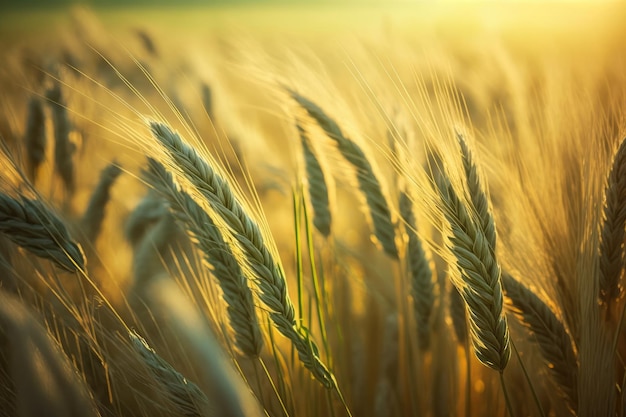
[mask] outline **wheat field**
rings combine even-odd
[[[446,3],[339,5],[13,9],[0,14],[0,416],[328,416],[381,417],[404,416],[625,416],[626,408],[626,343],[624,285],[626,226],[626,110],[625,7],[617,3]]]

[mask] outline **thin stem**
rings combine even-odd
[[[399,258],[397,261],[393,262],[395,271],[395,286],[397,306],[398,322],[398,352],[400,369],[405,371],[402,376],[404,389],[402,393],[404,401],[408,396],[411,415],[415,415],[415,413],[420,411],[420,405],[422,402],[419,396],[420,390],[413,389],[416,387],[413,373],[411,349],[407,319],[408,317],[408,309],[406,305],[406,296],[407,292],[404,286],[403,273],[403,267]],[[413,396],[412,393],[419,393]]]
[[[331,368],[331,370],[333,366],[324,319],[323,309],[326,303],[323,286],[320,287],[316,265],[313,238],[313,232],[310,225],[307,207],[302,199],[302,208],[304,217],[308,254],[310,263],[311,273],[315,299],[317,316],[326,357]]]
[[[300,241],[300,200],[298,197],[301,193],[295,190],[292,192],[293,196],[293,205],[295,228],[295,245],[296,253],[297,283],[298,305],[298,317],[302,320],[303,307],[302,296],[302,278],[303,272],[302,257],[302,253]],[[303,325],[300,322],[298,326]]]
[[[262,360],[259,356],[258,361],[261,365],[265,373],[280,404],[285,416],[289,417],[289,414],[283,401],[272,379],[268,369],[267,368],[263,360]]]
[[[335,384],[335,389],[337,393],[339,398],[345,409],[346,413],[348,417],[352,417],[352,414],[346,402],[340,389],[339,388],[338,384]]]
[[[286,416],[290,416],[282,399],[281,394],[286,395],[286,389],[285,382],[283,379],[283,372],[281,372],[281,366],[275,341],[274,342],[273,330],[270,319],[268,317],[268,331],[270,342],[269,346],[273,347],[272,348],[272,355],[275,363],[278,370],[278,378],[280,393],[275,385],[263,360],[259,356],[259,362],[262,366],[275,393],[281,405]],[[291,409],[293,410],[293,406]]]
[[[514,416],[510,399],[506,386],[503,374],[503,371],[499,371],[500,381],[503,392],[508,413],[509,417],[514,417]]]
[[[531,391],[534,400],[536,405],[539,412],[542,417],[546,417],[544,412],[539,401],[538,397],[528,373],[515,344],[511,338],[511,344],[520,365],[523,373]]]
[[[257,360],[253,360],[253,365],[256,383],[258,391],[258,393],[257,397],[265,410],[266,408],[265,403],[265,399],[263,395],[263,392],[260,377],[258,366],[259,362]],[[267,411],[265,411],[266,413],[267,415]]]
[[[466,395],[465,402],[465,417],[471,417],[471,358],[470,345],[469,338],[466,338],[464,345],[466,365],[466,387],[465,397]]]
[[[620,317],[617,325],[613,341],[612,348],[612,352],[616,352],[619,338],[619,334],[621,333],[621,329],[623,322],[626,310],[626,303],[624,303],[624,305],[620,313]]]
[[[326,390],[326,393],[327,403],[330,414],[331,417],[335,417],[336,416],[335,411],[333,406],[332,397],[332,391],[330,390]]]

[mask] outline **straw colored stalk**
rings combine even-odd
[[[212,272],[222,289],[224,299],[228,305],[227,310],[231,326],[235,332],[235,342],[240,351],[250,357],[256,357],[260,354],[263,344],[263,340],[255,310],[253,296],[238,260],[231,248],[225,241],[219,229],[210,216],[191,196],[176,185],[171,175],[162,164],[149,157],[147,171],[144,175],[150,185],[167,201],[174,216],[192,236],[201,250],[208,265],[212,267]]]
[[[0,232],[17,245],[40,257],[51,260],[59,266],[71,272],[85,269],[85,260],[80,246],[72,241],[63,222],[40,201],[28,199],[22,196],[20,201],[0,192]]]
[[[375,237],[382,246],[384,251],[394,259],[398,259],[399,255],[395,241],[395,235],[394,220],[387,199],[384,194],[379,180],[375,173],[372,165],[363,151],[355,142],[345,136],[336,122],[331,118],[317,105],[308,99],[290,90],[291,97],[318,123],[328,137],[335,142],[339,151],[348,162],[354,167],[359,187],[365,199],[370,215]]]
[[[150,126],[154,136],[169,155],[176,174],[181,175],[204,197],[211,208],[228,227],[246,257],[252,273],[252,277],[259,289],[259,297],[268,309],[270,318],[279,332],[290,340],[298,352],[300,360],[325,387],[330,388],[335,386],[334,379],[319,357],[318,349],[305,328],[296,326],[294,307],[287,293],[287,285],[282,268],[266,245],[260,227],[248,214],[236,197],[229,183],[224,179],[191,147],[187,144],[167,125],[151,121]]]

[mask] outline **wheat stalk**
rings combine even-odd
[[[449,181],[442,181],[437,188],[444,203],[444,214],[451,226],[450,249],[455,258],[461,277],[454,277],[453,281],[465,301],[469,315],[470,334],[475,354],[482,363],[495,370],[504,371],[510,357],[509,332],[505,317],[502,312],[503,300],[500,278],[500,267],[481,228],[472,221],[466,208]]]
[[[600,246],[600,269],[599,282],[600,300],[608,304],[612,300],[618,298],[621,292],[620,280],[624,266],[624,242],[626,222],[626,139],[620,145],[613,159],[611,170],[606,181],[602,228]]]
[[[86,236],[91,241],[95,241],[100,233],[105,214],[105,209],[110,199],[110,190],[122,171],[118,164],[113,163],[104,168],[100,175],[100,179],[95,189],[92,194],[86,209],[81,220],[82,226]]]
[[[295,92],[290,91],[291,96],[318,124],[324,131],[328,137],[335,141],[339,151],[348,162],[355,168],[357,180],[361,191],[365,198],[368,207],[375,236],[382,246],[385,252],[394,259],[398,259],[399,255],[395,241],[395,231],[393,218],[388,202],[383,193],[379,179],[375,174],[372,165],[363,151],[355,142],[345,136],[336,122],[331,118],[317,105],[308,99]]]
[[[147,171],[144,175],[150,185],[166,199],[173,214],[195,239],[204,256],[205,260],[212,268],[212,272],[218,281],[223,291],[224,298],[228,305],[227,309],[230,323],[235,332],[236,344],[243,353],[250,357],[256,357],[260,354],[263,344],[263,340],[255,311],[254,300],[245,276],[235,255],[210,216],[191,196],[176,185],[171,175],[162,164],[149,157]]]
[[[80,246],[72,241],[66,228],[61,220],[38,200],[31,200],[21,196],[20,201],[0,192],[0,231],[9,239],[19,246],[40,257],[51,260],[61,267],[72,272],[85,269],[85,260]]]
[[[334,379],[324,364],[320,361],[318,348],[311,339],[306,328],[296,325],[294,308],[287,292],[287,285],[282,268],[265,244],[263,235],[259,226],[247,213],[234,194],[229,183],[225,180],[191,147],[166,125],[158,122],[151,122],[150,126],[153,134],[170,156],[177,171],[193,185],[219,217],[227,224],[246,257],[254,275],[254,279],[260,291],[259,297],[269,310],[269,316],[280,333],[289,339],[297,350],[301,361],[324,386],[331,388],[335,386]]]
[[[405,229],[408,239],[406,253],[411,280],[411,288],[414,304],[414,309],[417,323],[418,337],[418,341],[420,349],[424,350],[428,349],[430,342],[430,319],[434,303],[434,287],[432,279],[432,273],[426,253],[417,234],[415,216],[413,212],[413,205],[411,200],[406,191],[401,191],[399,199],[399,205],[400,213],[405,225]]]
[[[310,201],[313,207],[314,214],[313,223],[320,233],[325,236],[329,236],[331,231],[332,217],[330,209],[328,189],[325,177],[324,172],[314,152],[309,138],[305,130],[298,123],[296,126],[299,134],[303,150],[306,169],[308,189]]]
[[[502,273],[502,280],[506,295],[510,301],[510,308],[515,314],[523,325],[530,330],[535,337],[543,357],[547,364],[551,374],[568,402],[571,409],[576,413],[578,401],[578,385],[577,381],[578,369],[577,357],[574,351],[570,337],[563,324],[549,307],[534,293],[507,273]]]

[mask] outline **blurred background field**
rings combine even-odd
[[[152,5],[0,3],[0,139],[3,145],[1,190],[8,195],[41,199],[61,218],[87,258],[86,271],[67,273],[2,239],[0,246],[7,273],[1,288],[36,318],[79,379],[75,384],[100,415],[443,416],[492,416],[509,414],[497,375],[473,356],[467,333],[463,339],[454,316],[452,278],[457,268],[448,249],[445,206],[430,189],[439,168],[464,190],[455,133],[464,132],[475,154],[498,230],[497,252],[503,269],[531,288],[562,327],[576,366],[563,372],[544,351],[508,298],[505,314],[526,369],[514,356],[504,375],[510,388],[513,415],[593,415],[597,403],[612,409],[607,416],[626,409],[623,356],[626,343],[619,316],[625,300],[619,296],[601,319],[596,300],[597,247],[604,186],[615,150],[626,132],[626,51],[625,6],[616,2],[299,2],[176,3]],[[219,168],[262,231],[285,276],[296,311],[298,332],[319,344],[318,355],[336,378],[336,390],[327,390],[311,376],[292,345],[276,331],[256,289],[254,299],[265,345],[258,358],[245,356],[235,344],[223,292],[212,269],[202,262],[197,236],[172,219],[163,200],[150,193],[144,173],[148,156],[166,160],[144,117],[166,122]],[[374,169],[390,209],[392,238],[401,255],[391,257],[372,227],[372,210],[359,192],[355,171],[297,98],[298,93],[320,106],[362,150]],[[417,233],[426,250],[431,292],[423,333],[410,269],[409,236],[398,199],[406,191],[414,207]],[[327,176],[333,224],[328,236],[312,228],[313,209],[298,122],[304,128]],[[136,331],[162,357],[209,398],[209,411],[186,391],[175,394],[140,358],[127,330]],[[104,168],[121,167],[111,186],[98,234],[84,223]],[[0,415],[35,415],[19,409],[23,396],[4,355]],[[42,106],[45,156],[34,171],[28,136],[33,100]],[[70,186],[58,160],[57,115],[68,120],[66,163],[72,166]],[[48,393],[47,400],[62,402],[73,393]],[[617,345],[607,356],[600,339]],[[251,408],[234,406],[230,392]],[[35,370],[31,378],[47,378]]]

